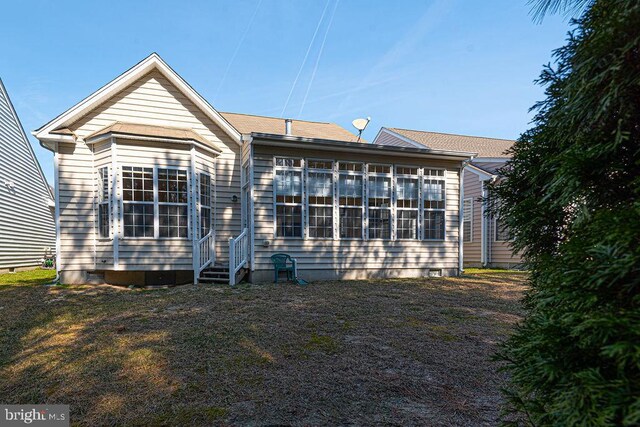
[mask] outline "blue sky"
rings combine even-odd
[[[543,89],[533,84],[544,64],[550,62],[552,50],[563,45],[570,24],[560,16],[548,16],[542,24],[533,23],[526,0],[429,0],[415,1],[318,0],[162,1],[23,1],[4,4],[0,20],[0,74],[28,134],[154,51],[158,53],[218,110],[277,116],[314,120],[335,122],[352,131],[351,120],[358,117],[373,117],[364,137],[371,141],[381,126],[386,126],[516,139],[532,120],[528,108],[543,96]],[[52,156],[31,139],[48,181],[53,184]]]

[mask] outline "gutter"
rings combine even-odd
[[[312,149],[336,152],[366,152],[370,154],[380,154],[396,156],[407,156],[427,158],[433,158],[460,161],[469,160],[475,157],[477,153],[439,150],[435,150],[424,148],[399,147],[367,143],[361,143],[324,139],[297,137],[293,136],[261,133],[252,133],[253,141],[255,145],[262,145],[273,147]]]

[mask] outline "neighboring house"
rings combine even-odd
[[[510,246],[508,232],[500,223],[499,218],[489,216],[484,214],[486,207],[483,201],[487,195],[487,183],[500,179],[499,169],[504,166],[509,158],[508,151],[515,141],[502,139],[458,135],[393,128],[382,128],[373,143],[399,147],[424,147],[440,150],[467,151],[477,154],[465,168],[463,186],[463,215],[464,265],[472,267],[478,266],[511,268],[516,267],[522,262],[519,254],[513,254]]]
[[[0,271],[12,271],[17,268],[39,266],[45,254],[55,248],[55,230],[52,194],[35,155],[2,82],[0,79]]]
[[[58,265],[63,283],[79,283],[97,280],[115,283],[237,282],[246,271],[251,281],[273,281],[272,254],[283,252],[296,257],[299,274],[306,279],[329,279],[457,274],[461,266],[459,230],[461,166],[471,153],[420,147],[400,148],[356,142],[356,136],[334,124],[218,112],[155,53],[33,133],[54,154],[58,228]]]

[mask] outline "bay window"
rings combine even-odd
[[[312,160],[308,160],[307,165],[307,191],[308,213],[308,230],[310,238],[333,238],[333,161]]]
[[[425,240],[444,240],[445,236],[445,171],[440,169],[425,169],[423,179],[423,193],[424,225],[423,230]]]
[[[303,202],[302,191],[302,159],[280,158],[275,158],[275,203],[276,237],[302,237],[302,206]]]
[[[372,164],[368,166],[368,235],[369,239],[391,239],[391,198],[392,190],[391,181],[392,177],[391,172],[391,166],[387,165],[380,165]]]
[[[154,201],[153,178],[153,168],[122,166],[122,173],[123,197],[123,225],[125,237],[154,237]]]
[[[211,230],[212,215],[211,179],[209,174],[204,173],[200,173],[200,183],[199,187],[200,203],[200,236],[201,238],[209,234]]]
[[[338,167],[339,171],[338,196],[339,200],[339,226],[340,238],[346,238],[363,239],[363,219],[364,197],[364,182],[363,163],[340,162]]]
[[[397,203],[397,224],[396,233],[398,239],[418,239],[419,209],[419,179],[417,167],[410,167],[396,166],[396,173]]]
[[[100,238],[110,238],[110,214],[109,169],[108,167],[103,167],[98,170],[98,229]]]

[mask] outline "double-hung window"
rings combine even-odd
[[[444,240],[445,236],[445,171],[441,169],[425,169],[423,179],[424,239],[429,240]]]
[[[473,209],[473,198],[466,198],[463,202],[463,242],[472,242],[472,231]]]
[[[346,238],[363,239],[363,219],[364,197],[364,178],[363,169],[364,165],[362,163],[340,162],[338,167],[339,171],[338,196],[339,200],[339,226],[340,238]]]
[[[419,211],[419,181],[418,168],[414,167],[396,166],[396,173],[397,205],[397,227],[396,229],[397,239],[418,239]]]
[[[392,177],[390,165],[386,165],[368,164],[368,195],[367,199],[368,209],[368,235],[369,239],[391,239],[391,217]]]
[[[211,182],[211,178],[209,174],[200,172],[200,186],[199,190],[200,198],[200,236],[201,238],[209,234],[211,230],[212,211]]]
[[[110,213],[109,180],[109,167],[103,167],[98,170],[98,229],[100,238],[110,238]]]
[[[333,238],[333,162],[321,160],[307,160],[307,189],[308,211],[308,232],[310,238]]]
[[[276,232],[276,237],[302,237],[302,206],[303,202],[302,187],[302,177],[303,171],[301,159],[283,158],[276,157],[275,160],[275,194]]]
[[[123,197],[123,218],[124,236],[129,237],[154,237],[154,200],[153,177],[153,168],[122,166],[122,173]]]
[[[189,232],[188,203],[188,192],[187,171],[178,169],[170,169],[158,169],[158,203],[159,225],[159,236],[162,238],[188,238]]]

